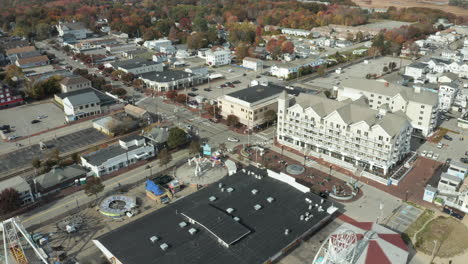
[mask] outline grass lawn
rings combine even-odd
[[[430,210],[427,209],[423,211],[423,212],[405,231],[405,235],[411,240],[416,233],[416,232],[422,228],[425,223],[433,217],[434,212]]]
[[[456,219],[439,216],[428,224],[423,230],[418,233],[417,237],[416,248],[426,254],[431,255],[434,248],[434,241],[437,240],[436,256],[443,257],[451,257],[463,253],[468,247],[468,229],[466,226]]]

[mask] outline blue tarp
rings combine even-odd
[[[151,180],[147,180],[146,183],[146,190],[150,191],[156,195],[158,196],[164,194],[164,192],[159,185],[158,185]]]

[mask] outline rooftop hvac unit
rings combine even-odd
[[[225,190],[230,193],[234,191],[234,189],[230,187]]]
[[[258,211],[259,210],[263,207],[262,206],[258,204],[257,203],[254,207],[254,209]]]
[[[313,202],[308,198],[305,198],[305,201],[310,204],[311,203]]]
[[[150,240],[154,245],[155,242],[159,240],[160,239],[156,236],[152,236],[151,238],[150,236]]]
[[[164,243],[160,245],[160,248],[165,251],[166,250],[170,247],[169,246],[167,243]]]
[[[209,196],[209,201],[212,202],[216,200],[217,198],[215,196],[211,196],[210,198]]]
[[[254,196],[255,195],[258,193],[258,190],[256,189],[252,189],[251,192]]]
[[[221,188],[220,191],[223,192],[224,192],[224,188]]]
[[[218,186],[218,188],[222,188],[224,186],[223,183],[219,183]]]
[[[267,200],[270,204],[271,203],[274,201],[274,198],[272,197],[268,197]]]
[[[291,232],[290,231],[289,229],[285,229],[284,234],[287,235]]]
[[[194,228],[191,228],[187,231],[192,235],[194,235],[198,230]]]
[[[241,221],[240,220],[240,218],[236,216],[237,217],[233,217],[233,219],[237,222]]]
[[[227,211],[226,212],[230,214],[235,210],[233,208],[229,208],[225,210]]]
[[[183,228],[188,225],[187,224],[187,223],[183,221],[179,223],[179,227]]]
[[[304,215],[300,215],[300,220],[303,221],[304,219]]]

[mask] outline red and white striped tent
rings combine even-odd
[[[372,222],[352,222],[350,223],[344,223],[336,232],[341,229],[353,231],[356,235],[357,240],[355,257],[354,258],[353,264],[402,264],[407,263],[408,255],[408,248],[399,234],[387,228]]]

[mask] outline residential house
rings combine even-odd
[[[153,54],[152,59],[154,62],[161,63],[168,62],[168,55],[165,53],[159,52],[155,54]]]
[[[263,71],[263,60],[258,59],[250,57],[245,57],[243,60],[243,67],[259,72]]]
[[[408,119],[403,115],[391,113],[382,108],[378,110],[370,109],[362,99],[354,101],[335,101],[322,96],[301,93],[294,100],[283,92],[278,99],[277,141],[281,144],[310,155],[322,158],[329,162],[348,169],[355,170],[360,167],[371,173],[379,175],[385,175],[408,155],[410,151],[410,143],[412,127]]]
[[[19,105],[23,103],[24,101],[21,95],[18,94],[17,95],[15,91],[8,86],[4,84],[0,84],[0,109],[6,108]]]
[[[41,53],[34,47],[36,46],[26,46],[22,47],[14,48],[6,50],[6,55],[10,61],[11,63],[15,63],[18,59],[22,59],[34,57],[41,56]]]
[[[218,48],[215,50],[210,50],[206,51],[205,56],[206,60],[206,64],[213,67],[219,66],[226,65],[231,63],[231,53],[229,49]]]
[[[335,46],[339,48],[343,48],[352,46],[354,44],[350,41],[346,40],[338,40],[337,42],[336,40]]]
[[[253,54],[254,56],[260,59],[265,59],[268,53],[265,47],[256,46],[253,52]]]
[[[442,74],[441,74],[438,79],[438,82],[441,83],[448,83],[457,82],[459,79],[459,77],[455,74],[451,72],[447,72]]]
[[[405,73],[403,73],[407,76],[413,77],[416,81],[416,79],[424,78],[426,73],[428,72],[428,65],[423,63],[417,62],[415,62],[410,64],[405,67]]]
[[[143,136],[149,141],[149,143],[153,145],[155,149],[156,154],[157,153],[162,149],[167,147],[167,142],[169,135],[169,128],[167,127],[152,127],[150,131],[145,133]]]
[[[176,53],[176,50],[174,46],[170,45],[171,46],[163,46],[159,48],[159,52],[166,54],[172,55]]]
[[[126,33],[125,33],[118,31],[110,31],[109,34],[110,35],[117,38],[127,40],[129,37],[130,36]]]
[[[126,113],[135,118],[146,121],[147,120],[151,117],[150,113],[146,110],[142,108],[135,106],[131,104],[129,104],[124,107],[125,114]]]
[[[458,177],[452,175],[447,173],[442,173],[440,179],[438,183],[437,190],[438,188],[439,193],[446,194],[452,194],[458,191],[463,181],[463,180]]]
[[[117,100],[114,96],[109,95],[91,87],[92,88],[87,88],[76,90],[70,92],[57,94],[54,95],[54,102],[59,106],[64,107],[64,102],[65,98],[78,95],[85,94],[91,92],[95,94],[99,99],[100,103],[101,113],[106,113],[112,111],[123,109],[124,105]]]
[[[66,35],[73,35],[75,39],[84,39],[88,36],[86,35],[93,33],[88,29],[86,27],[84,23],[80,22],[60,22],[57,26],[57,30],[59,34],[60,37],[64,37]]]
[[[465,89],[460,89],[455,99],[454,106],[458,107],[458,109],[467,109],[468,107],[468,88],[463,88]]]
[[[137,135],[133,135],[120,139],[118,144],[115,144],[100,150],[81,156],[81,165],[89,169],[98,177],[117,171],[125,167],[127,167],[137,162],[151,158],[155,156],[154,146],[145,142],[145,138]]]
[[[311,54],[310,48],[307,47],[295,46],[295,50],[294,52],[298,58],[304,59],[309,57]]]
[[[25,58],[21,58],[17,60],[16,59],[15,65],[23,69],[31,68],[35,67],[44,66],[49,64],[49,60],[47,56],[43,55],[44,56],[40,56]]]
[[[69,122],[95,115],[101,114],[100,100],[93,91],[89,91],[89,92],[68,96],[63,99],[63,103],[65,116],[66,121]]]
[[[230,114],[238,117],[240,123],[246,127],[252,129],[268,121],[265,116],[265,113],[270,110],[277,111],[277,100],[281,93],[286,89],[285,87],[263,81],[259,82],[255,80],[250,87],[234,92],[226,94],[218,98],[218,106],[220,109],[220,114],[225,120]]]
[[[463,180],[464,180],[467,175],[468,177],[468,164],[466,164],[456,161],[452,160],[449,165],[449,168],[447,169],[447,173],[451,175],[455,176]]]
[[[149,49],[152,49],[157,51],[160,52],[160,48],[163,47],[167,47],[172,46],[172,42],[170,40],[166,39],[160,39],[158,40],[149,40],[144,42],[143,46]]]
[[[86,178],[87,170],[77,165],[64,166],[66,167],[55,166],[48,172],[38,176],[33,179],[33,184],[35,191],[36,197],[39,197],[54,193],[66,188],[74,185],[76,181],[81,178]]]
[[[458,84],[451,82],[453,83],[444,83],[440,84],[439,89],[439,109],[443,111],[448,111],[451,109],[459,90],[458,88]]]
[[[427,136],[434,131],[437,125],[438,110],[438,95],[434,92],[423,90],[418,87],[412,88],[386,82],[354,78],[343,80],[338,91],[338,100],[342,101],[347,99],[356,100],[362,97],[365,98],[369,108],[376,110],[383,108],[388,109],[389,112],[394,113],[400,112],[405,113],[415,132]]]
[[[282,28],[281,30],[282,34],[297,36],[302,37],[308,37],[311,33],[311,31],[309,30],[298,29],[290,28]]]
[[[34,202],[34,198],[32,190],[29,184],[20,176],[16,176],[5,180],[0,181],[0,192],[2,192],[7,189],[11,188],[15,190],[19,193],[21,205],[26,205],[31,203]]]
[[[458,51],[454,50],[452,50],[444,49],[441,53],[441,57],[445,59],[460,59],[460,53]]]
[[[79,75],[74,75],[72,76],[67,77],[63,78],[60,82],[60,85],[62,93],[65,93],[81,89],[89,88],[93,87],[91,85],[91,81]]]

